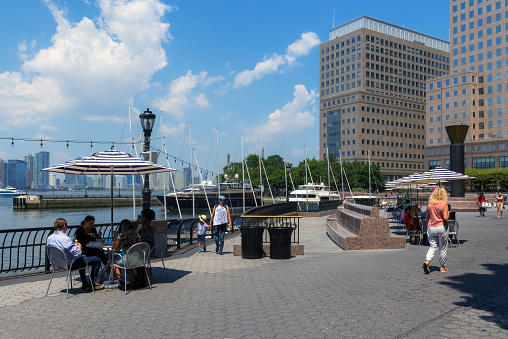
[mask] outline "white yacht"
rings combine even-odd
[[[9,186],[5,188],[0,188],[0,197],[5,197],[9,196],[9,197],[22,195],[26,195],[26,192],[24,192],[15,188]]]
[[[325,186],[324,183],[317,184],[313,183],[308,183],[304,185],[299,185],[295,191],[290,192],[289,197],[289,201],[296,201],[305,202],[307,201],[312,202],[316,202],[332,200],[341,200],[341,197],[339,193],[334,191],[331,191],[329,186]]]

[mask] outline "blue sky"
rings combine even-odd
[[[169,154],[190,161],[188,127],[191,123],[193,144],[200,166],[210,170],[217,169],[215,131],[219,129],[220,162],[223,166],[229,153],[232,161],[241,161],[240,139],[243,134],[245,154],[257,152],[257,143],[265,149],[265,156],[282,153],[284,144],[288,161],[297,163],[303,159],[304,144],[309,158],[318,157],[319,44],[325,42],[332,27],[334,7],[336,26],[365,15],[442,39],[449,39],[448,1],[438,0],[416,1],[412,0],[308,1],[152,0],[25,0],[21,1],[1,1],[0,28],[3,33],[0,42],[0,134],[3,137],[124,142],[129,138],[128,106],[131,102],[134,138],[138,141],[141,130],[138,115],[148,107],[158,118],[152,137],[160,137],[162,116],[164,141]],[[28,142],[0,140],[0,158],[5,159],[20,159],[27,153],[50,151],[52,165],[109,148],[109,145],[71,144]],[[116,149],[130,152],[130,146],[116,144]],[[151,146],[161,149],[161,139],[155,139]],[[171,161],[171,167],[181,168],[181,164]]]

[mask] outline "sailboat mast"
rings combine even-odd
[[[344,182],[343,169],[341,157],[341,151],[339,148],[339,158],[341,170],[341,177],[342,193],[342,199],[343,201],[345,197],[344,194]]]
[[[192,199],[192,216],[195,217],[195,201],[194,182],[194,159],[193,155],[192,138],[191,127],[191,123],[189,123],[190,143],[190,148],[191,154],[190,152],[191,158],[191,179]]]
[[[330,164],[329,159],[328,148],[327,146],[326,153],[327,159],[327,163],[328,181],[328,186],[329,200],[330,202],[331,197],[331,193],[330,176]]]
[[[287,165],[285,151],[285,140],[283,140],[283,147],[284,165],[285,180],[286,194],[286,201],[288,201],[288,190],[287,171]]]
[[[243,206],[243,213],[245,213],[245,187],[244,168],[244,154],[243,139],[243,135],[241,135],[241,139],[242,155],[242,188]]]
[[[169,174],[169,172],[167,173],[162,173],[163,177],[163,190],[164,210],[164,220],[167,220],[167,210],[166,191],[166,174],[170,175]],[[163,128],[162,115],[160,116],[161,136],[161,150],[164,150],[165,146],[164,148]],[[162,161],[162,164],[164,164],[164,161]]]
[[[306,209],[308,212],[308,188],[307,183],[308,185],[307,170],[307,166],[306,149],[306,144],[304,144],[304,155],[305,163],[304,161],[305,169],[305,181],[306,199]]]
[[[218,169],[217,176],[217,182],[218,192],[218,196],[217,198],[221,195],[220,186],[220,174],[219,149],[219,130],[218,125],[216,130],[217,148],[217,171]]]
[[[369,198],[370,200],[371,192],[371,175],[370,170],[371,166],[370,157],[370,151],[368,151],[368,163],[369,179]]]
[[[260,186],[260,190],[261,206],[263,206],[263,183],[262,178],[261,159],[261,152],[259,142],[259,137],[257,138],[258,154],[259,168]]]
[[[135,191],[135,175],[132,175],[132,189],[133,209],[133,220],[137,219],[136,218],[136,210]],[[130,130],[131,146],[131,156],[133,153],[134,143],[132,135],[132,129],[131,110],[131,106],[129,103],[128,113],[129,111],[129,126]]]

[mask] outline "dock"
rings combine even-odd
[[[50,209],[73,208],[92,208],[111,207],[111,197],[103,196],[61,197],[45,197],[37,195],[24,195],[13,198],[13,210],[41,210]],[[119,197],[117,195],[113,200],[114,207],[132,206],[132,197]],[[142,197],[136,197],[136,205],[141,206],[142,204]],[[151,202],[152,205],[160,205],[157,199],[152,197]]]

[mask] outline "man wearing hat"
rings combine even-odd
[[[205,252],[206,250],[205,237],[206,233],[206,229],[208,226],[206,223],[207,218],[206,215],[201,215],[200,214],[199,219],[200,220],[195,229],[193,233],[198,235],[197,236],[198,246],[199,248],[198,253]]]
[[[224,235],[227,227],[231,227],[231,220],[229,208],[225,203],[225,197],[221,195],[219,198],[219,204],[214,207],[211,218],[211,221],[214,228],[215,241],[216,245],[216,253],[223,254],[224,239]]]

